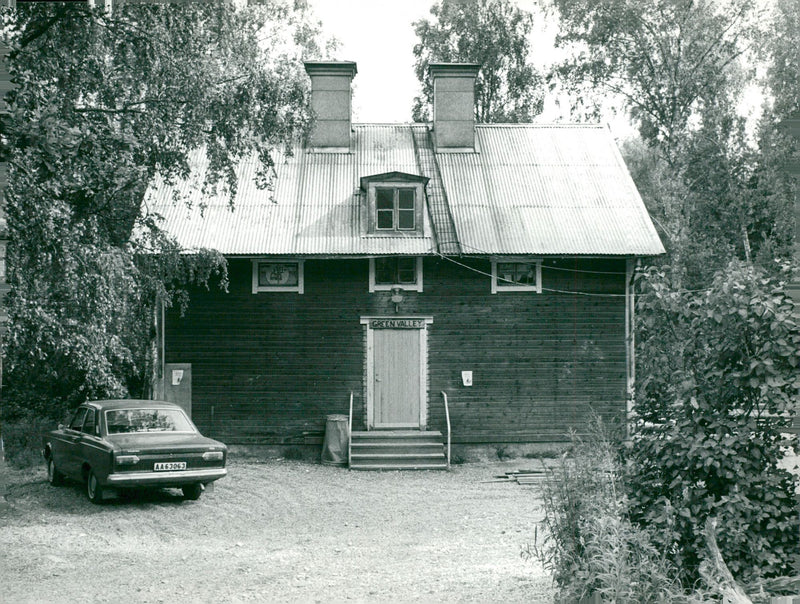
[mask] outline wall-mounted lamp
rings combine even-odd
[[[404,299],[403,293],[403,289],[399,287],[393,287],[391,290],[391,301],[395,306],[395,313],[399,313],[399,305]]]

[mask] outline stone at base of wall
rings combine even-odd
[[[309,461],[319,462],[322,448],[321,445],[299,445],[292,444],[288,445],[228,445],[229,457],[231,459],[250,461],[261,461],[283,459]]]
[[[498,443],[494,444],[468,445],[451,445],[451,464],[503,461],[518,459],[522,461],[529,460],[533,462],[540,458],[549,458],[556,457],[561,454],[567,445],[563,443]],[[319,462],[322,449],[321,445],[229,445],[229,457],[233,459],[254,461],[283,459]]]
[[[559,456],[569,444],[567,443],[497,443],[493,444],[467,445],[451,445],[451,464],[514,460],[517,459],[522,460],[529,459],[533,461],[542,458],[551,458]]]

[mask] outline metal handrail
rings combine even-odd
[[[444,403],[446,421],[447,429],[447,466],[448,470],[450,469],[451,449],[451,428],[449,410],[447,394],[443,390],[441,393],[443,397]]]
[[[353,404],[354,394],[351,390],[350,397],[349,410],[348,433],[348,455],[347,459],[349,468],[350,462],[351,451],[352,433]]]

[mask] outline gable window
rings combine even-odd
[[[389,230],[412,231],[416,229],[416,215],[415,190],[411,188],[396,188],[376,187],[376,214],[378,230]]]
[[[422,176],[398,172],[382,173],[360,178],[361,188],[365,192],[366,208],[366,234],[370,236],[395,237],[423,237],[425,228],[424,221],[425,189],[428,179]]]
[[[304,281],[303,260],[289,259],[253,259],[252,264],[252,293],[267,292],[289,292],[304,293]]]
[[[396,257],[388,257],[370,258],[369,271],[369,291],[387,291],[396,286],[411,291],[422,292],[422,257]]]
[[[492,260],[492,293],[512,291],[532,291],[541,294],[541,261],[535,260],[509,258],[509,259]]]

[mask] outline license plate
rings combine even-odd
[[[163,471],[182,470],[186,470],[186,462],[160,462],[154,464],[154,471]]]

